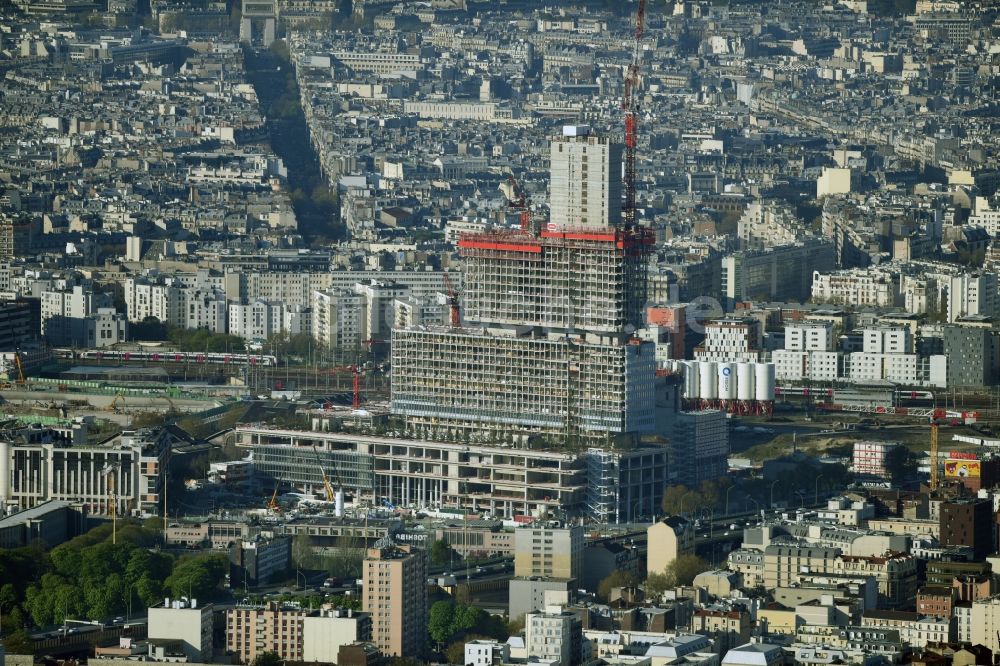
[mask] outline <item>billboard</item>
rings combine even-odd
[[[980,463],[978,460],[958,459],[947,459],[944,465],[945,476],[949,478],[980,478]]]

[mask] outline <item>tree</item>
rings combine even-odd
[[[614,588],[623,587],[631,587],[637,585],[639,581],[637,577],[630,572],[621,570],[616,570],[600,582],[596,591],[597,597],[604,601],[609,601],[611,592]]]
[[[686,499],[688,505],[692,502],[689,498],[692,492],[687,486],[680,484],[678,485],[668,486],[664,491],[662,502],[662,508],[665,514],[670,515],[679,515],[682,511]]]
[[[710,569],[710,564],[695,554],[682,554],[666,565],[664,572],[665,580],[656,582],[659,584],[666,583],[666,589],[682,586],[691,585],[695,577],[699,574]]]
[[[186,596],[190,598],[208,597],[212,595],[223,579],[225,572],[225,558],[217,555],[200,555],[179,560],[172,573],[164,582],[164,586],[171,591],[172,596],[177,597]]]
[[[28,633],[23,629],[19,629],[4,638],[2,642],[6,653],[22,655],[32,655],[34,652],[34,644]]]
[[[428,618],[428,632],[431,638],[437,645],[439,649],[443,645],[450,639],[452,634],[451,630],[454,613],[454,604],[449,601],[438,601],[431,606]]]
[[[431,563],[437,566],[443,566],[449,562],[453,552],[453,550],[449,544],[442,540],[434,540],[431,545],[430,550],[430,559]]]
[[[281,666],[283,662],[278,654],[272,651],[268,651],[260,654],[252,661],[252,666]]]
[[[293,538],[292,549],[292,560],[294,565],[300,569],[311,567],[315,560],[312,538],[305,534],[298,534]]]
[[[648,575],[645,581],[644,586],[647,598],[657,598],[670,588],[670,581],[665,573],[654,573]]]

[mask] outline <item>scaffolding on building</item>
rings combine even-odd
[[[597,522],[607,524],[618,522],[618,457],[614,452],[601,448],[589,448],[587,453],[588,473],[587,509],[591,518]]]

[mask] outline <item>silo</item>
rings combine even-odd
[[[755,399],[759,402],[766,402],[774,400],[775,392],[775,365],[772,363],[758,363],[755,367]]]
[[[750,401],[754,399],[755,393],[754,384],[755,376],[754,363],[742,362],[737,364],[737,378],[736,383],[737,395],[737,399],[741,401]]]
[[[699,371],[699,397],[705,400],[714,400],[719,397],[718,390],[718,363],[709,361],[703,361],[698,363]]]
[[[334,505],[335,517],[342,518],[344,514],[345,495],[343,490],[337,490],[335,494],[335,501]]]
[[[682,365],[684,376],[684,398],[690,400],[695,400],[700,397],[699,392],[699,370],[697,362],[684,362]]]
[[[737,363],[718,363],[718,397],[722,400],[735,400],[737,396],[737,390],[736,386],[737,378]]]

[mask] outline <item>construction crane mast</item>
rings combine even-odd
[[[532,223],[533,222],[530,201],[524,189],[513,175],[509,175],[507,181],[509,190],[509,201],[508,205],[511,210],[519,211],[519,225],[521,230],[526,231],[530,230],[534,231]]]
[[[625,200],[622,215],[625,228],[632,229],[636,223],[636,154],[638,143],[638,119],[639,113],[638,90],[640,82],[640,69],[641,47],[644,32],[646,0],[639,0],[636,16],[633,56],[624,81],[623,107],[625,119],[625,156],[624,179]]]
[[[450,310],[450,323],[452,327],[457,328],[461,323],[459,296],[455,289],[447,272],[443,273],[444,282],[447,290],[448,299]]]
[[[937,423],[932,423],[930,427],[931,428],[930,457],[930,486],[931,490],[936,490],[939,486],[940,481],[939,476],[939,427]]]
[[[317,447],[313,445],[313,451],[317,461],[321,474],[324,486],[326,501],[333,503],[336,499],[336,494],[323,466]]]

